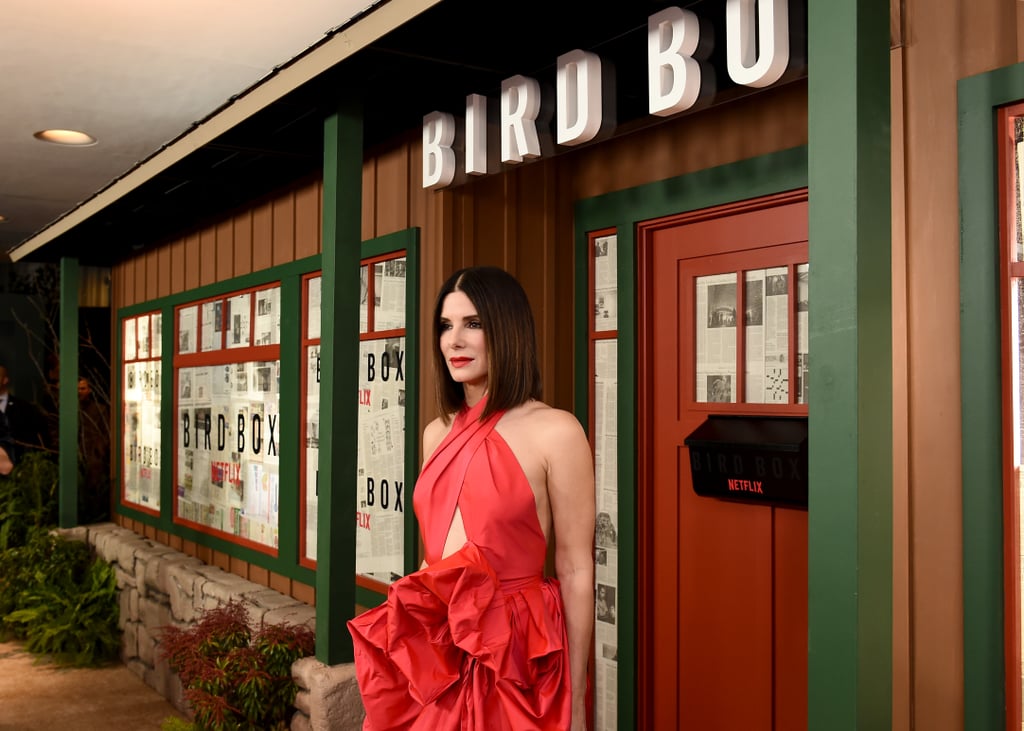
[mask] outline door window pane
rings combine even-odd
[[[693,394],[695,402],[779,405],[807,404],[808,379],[808,264],[792,262],[778,266],[694,276],[695,381]],[[743,379],[736,378],[740,368]]]
[[[745,276],[744,302],[745,374],[745,401],[749,403],[789,403],[789,370],[788,271],[786,267],[748,271]]]
[[[797,264],[796,271],[796,344],[796,403],[801,404],[808,404],[809,343],[808,328],[809,298],[809,263]]]
[[[374,268],[374,330],[381,331],[405,328],[406,257],[398,257],[375,263]]]
[[[737,298],[737,278],[735,272],[697,277],[696,284],[697,324],[696,331],[696,400],[700,402],[735,402]]]

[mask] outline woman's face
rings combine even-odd
[[[442,305],[440,329],[441,333],[439,346],[453,380],[464,385],[486,386],[488,369],[488,357],[483,329],[475,307],[467,296],[462,291],[455,291],[446,296]]]

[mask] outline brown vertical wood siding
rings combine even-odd
[[[214,239],[215,243],[216,271],[216,281],[221,281],[229,279],[235,275],[234,270],[234,221],[229,219],[221,222],[214,228],[215,234]]]
[[[205,285],[314,255],[321,251],[320,215],[322,186],[319,180],[307,182],[201,228],[187,232],[179,238],[146,247],[138,256],[120,262],[112,268],[112,300],[115,308],[126,307],[160,297],[176,294]]]
[[[251,271],[260,271],[271,267],[273,263],[272,258],[273,242],[273,207],[271,202],[264,202],[254,208],[252,222],[252,248]]]
[[[233,252],[233,275],[236,276],[252,270],[253,260],[253,211],[246,211],[233,218],[234,243]],[[317,237],[314,241],[314,247],[319,240]]]
[[[900,268],[894,270],[893,295],[903,312],[894,307],[894,321],[906,323],[895,332],[894,363],[905,363],[909,377],[894,385],[894,402],[904,434],[897,434],[896,449],[905,444],[908,452],[896,455],[899,483],[894,484],[894,564],[901,569],[894,592],[894,687],[910,694],[894,710],[893,731],[915,729],[958,731],[964,728],[963,565],[963,504],[966,485],[962,484],[961,390],[959,321],[960,249],[957,80],[1024,60],[1024,3],[958,0],[904,0],[892,25],[900,32],[892,52],[894,115],[901,125],[894,129],[893,155],[899,177],[893,180],[896,217],[893,245],[905,247],[893,255]]]

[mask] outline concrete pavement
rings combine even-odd
[[[125,666],[118,664],[103,668],[67,669],[43,662],[23,649],[22,642],[0,643],[0,731],[33,731],[40,728],[49,731],[159,731],[164,720],[170,717],[185,718],[173,705]]]

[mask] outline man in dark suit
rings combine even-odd
[[[45,447],[45,433],[41,416],[39,412],[32,403],[16,397],[10,390],[10,380],[7,369],[4,365],[0,364],[0,449],[3,453],[0,457],[0,474],[8,474],[27,449],[41,449]]]

